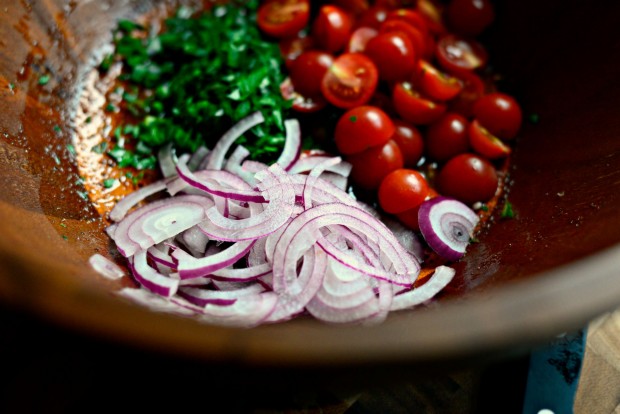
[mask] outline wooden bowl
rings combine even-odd
[[[76,117],[86,78],[110,40],[117,18],[138,16],[148,8],[148,2],[123,0],[102,2],[51,0],[43,2],[13,2],[0,13],[0,183],[0,219],[4,226],[0,240],[0,299],[6,304],[26,310],[53,323],[119,343],[227,366],[288,369],[386,366],[433,367],[505,351],[523,349],[566,330],[583,327],[591,318],[620,304],[620,86],[617,75],[620,71],[620,33],[615,28],[620,5],[558,2],[507,1],[497,6],[498,18],[487,37],[495,70],[505,77],[499,88],[517,95],[527,116],[537,114],[541,120],[536,124],[525,122],[514,156],[509,195],[517,216],[514,220],[498,219],[471,247],[465,260],[457,264],[458,273],[452,293],[428,308],[394,313],[380,326],[330,326],[306,319],[248,329],[232,329],[205,325],[190,319],[154,312],[124,300],[114,293],[125,283],[106,280],[90,269],[86,260],[96,251],[111,257],[113,249],[96,212],[83,197],[77,169],[67,146],[78,127]],[[41,75],[50,75],[48,84],[39,85]]]

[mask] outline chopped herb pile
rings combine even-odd
[[[238,5],[218,6],[198,16],[194,16],[182,7],[174,17],[167,19],[162,33],[148,38],[147,29],[131,21],[120,21],[115,37],[116,53],[124,63],[124,73],[120,79],[127,82],[121,103],[139,122],[123,133],[138,140],[136,151],[129,151],[119,144],[108,153],[120,164],[140,168],[152,168],[152,155],[155,148],[171,141],[181,150],[195,151],[202,144],[210,148],[224,132],[237,121],[255,111],[261,111],[266,119],[265,123],[256,127],[240,140],[250,151],[254,159],[273,162],[284,144],[283,118],[290,105],[281,95],[279,87],[284,78],[281,68],[282,62],[278,45],[262,38],[257,26],[255,16],[258,0],[250,0],[242,7]],[[105,71],[113,61],[108,56],[100,68]]]

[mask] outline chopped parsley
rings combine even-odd
[[[349,120],[353,123],[355,123],[357,120],[357,116],[353,115],[351,116],[350,116]]]
[[[108,189],[113,187],[115,185],[116,181],[116,179],[112,178],[110,179],[105,179],[103,182],[103,184],[104,188]]]
[[[507,200],[506,201],[503,207],[500,215],[502,219],[511,219],[515,217],[515,214],[511,203]]]
[[[178,149],[194,152],[201,144],[211,148],[219,137],[237,121],[256,111],[261,111],[266,121],[238,140],[249,149],[253,158],[269,162],[274,160],[282,149],[285,138],[283,122],[292,103],[281,96],[280,85],[285,77],[282,71],[282,60],[278,44],[263,38],[256,24],[257,0],[250,0],[242,6],[235,4],[213,7],[210,11],[191,17],[185,8],[180,9],[175,16],[166,20],[164,31],[152,37],[145,36],[147,29],[134,22],[124,20],[120,21],[114,38],[117,55],[124,65],[122,78],[132,92],[123,94],[123,107],[139,120],[127,134],[149,150],[131,152],[116,148],[108,153],[118,162],[136,167],[151,168],[155,165],[151,158],[157,147],[172,141]]]
[[[99,154],[103,154],[106,150],[108,145],[109,144],[105,141],[96,145],[91,148],[91,151]]]
[[[15,87],[16,87],[14,83],[10,82],[12,83],[8,83],[10,84],[8,85],[10,90],[13,91],[14,91]]]
[[[48,84],[50,80],[50,76],[48,75],[43,75],[39,77],[38,82],[39,85],[43,86]]]
[[[538,124],[540,120],[540,118],[539,114],[535,113],[531,113],[533,114],[530,114],[529,119],[530,123],[534,124]]]

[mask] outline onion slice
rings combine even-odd
[[[399,310],[409,308],[423,303],[429,300],[446,287],[452,280],[456,272],[452,268],[445,266],[438,266],[429,280],[421,286],[395,296],[393,299],[390,310]]]
[[[475,228],[479,220],[477,214],[466,205],[457,200],[445,197],[436,197],[423,202],[420,207],[418,215],[421,233],[429,246],[438,254],[445,259],[453,261],[461,258],[464,254],[469,244]]]

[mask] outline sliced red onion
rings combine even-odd
[[[179,284],[178,280],[169,277],[158,272],[147,264],[147,254],[145,250],[141,250],[132,257],[130,261],[132,273],[135,279],[145,288],[161,296],[170,297],[176,293]]]
[[[312,207],[312,191],[319,176],[328,168],[338,164],[342,161],[340,157],[332,157],[334,158],[329,158],[320,163],[315,165],[310,172],[307,177],[302,196],[304,201],[304,208],[307,209]]]
[[[141,249],[145,250],[203,221],[206,215],[206,210],[213,205],[213,201],[205,197],[190,195],[180,196],[170,199],[159,200],[149,204],[133,212],[120,222],[114,233],[113,237],[121,254],[127,257],[132,255],[137,251]]]
[[[173,260],[171,256],[166,253],[162,252],[157,246],[151,246],[147,251],[147,257],[151,260],[158,265],[158,269],[161,273],[165,273],[162,271],[162,267],[166,267],[170,270],[176,270],[176,264]]]
[[[391,310],[399,310],[408,308],[419,305],[429,300],[446,287],[452,280],[456,272],[452,268],[445,266],[438,266],[435,270],[434,274],[421,286],[395,296],[392,303]]]
[[[107,278],[112,280],[116,280],[121,278],[125,276],[125,272],[122,268],[112,261],[98,253],[94,253],[89,259],[89,263],[94,270],[98,273]]]
[[[253,190],[245,190],[232,188],[222,185],[215,181],[209,181],[200,179],[199,177],[190,171],[184,163],[179,162],[177,165],[177,170],[180,178],[190,185],[208,193],[230,199],[248,202],[263,202],[265,201],[263,197],[260,193]]]
[[[310,156],[298,159],[289,170],[290,174],[306,173],[312,170],[318,165],[323,163],[329,159],[335,158],[325,155],[317,155],[313,156]],[[352,167],[350,163],[340,160],[340,162],[329,165],[325,170],[335,173],[344,177],[349,177]]]
[[[178,301],[172,301],[167,298],[154,294],[148,290],[137,288],[125,288],[119,291],[119,295],[120,295],[134,302],[142,305],[154,311],[170,313],[183,316],[191,316],[196,315],[202,310],[194,305],[190,306],[184,306]]]
[[[445,197],[435,197],[424,202],[420,207],[418,215],[421,233],[429,246],[438,254],[442,257],[448,260],[457,260],[463,256],[469,244],[475,228],[479,220],[478,215],[466,205],[459,201]]]
[[[173,144],[172,142],[164,145],[159,149],[158,154],[158,160],[160,169],[164,178],[172,177],[176,175],[176,167],[175,169],[176,162]]]
[[[184,231],[180,236],[183,243],[190,249],[200,254],[204,254],[206,250],[207,244],[209,242],[209,238],[196,226],[194,226]]]
[[[209,275],[216,271],[232,265],[247,254],[255,240],[237,242],[218,253],[201,258],[196,258],[187,253],[182,250],[178,249],[172,253],[172,257],[178,261],[178,271],[181,279],[191,279]]]
[[[255,185],[256,181],[254,177],[254,173],[246,170],[242,166],[243,161],[251,154],[248,149],[240,145],[235,148],[235,149],[228,159],[226,161],[224,168],[224,170],[232,173],[239,177],[241,177],[244,181],[253,186]]]
[[[289,119],[284,122],[286,133],[285,144],[282,152],[276,162],[287,172],[297,160],[301,152],[302,143],[300,126],[298,121],[294,119]]]
[[[187,162],[188,167],[191,171],[195,171],[199,169],[201,163],[205,161],[205,159],[210,152],[208,148],[204,146],[200,146],[191,156]]]
[[[209,304],[205,306],[200,315],[199,320],[212,324],[247,328],[255,326],[266,321],[269,316],[273,313],[275,308],[278,303],[278,296],[272,292],[264,292],[259,294],[244,296],[239,298],[234,304],[227,306],[220,306]]]
[[[241,120],[221,137],[213,149],[209,158],[209,160],[205,169],[219,170],[223,167],[226,154],[235,141],[250,129],[265,121],[261,112],[256,112]]]
[[[203,306],[210,304],[225,306],[234,304],[240,297],[260,293],[264,291],[264,288],[259,284],[252,284],[238,289],[225,291],[219,290],[212,290],[199,288],[185,287],[181,287],[179,290],[179,295],[190,302],[199,306]]]
[[[150,196],[166,189],[166,184],[168,180],[160,180],[140,188],[124,197],[116,203],[114,207],[109,214],[109,218],[113,221],[117,222],[123,219],[130,210],[143,200]]]
[[[268,165],[261,162],[251,160],[247,160],[243,162],[242,167],[244,170],[253,173],[255,173],[268,168],[269,167]]]

